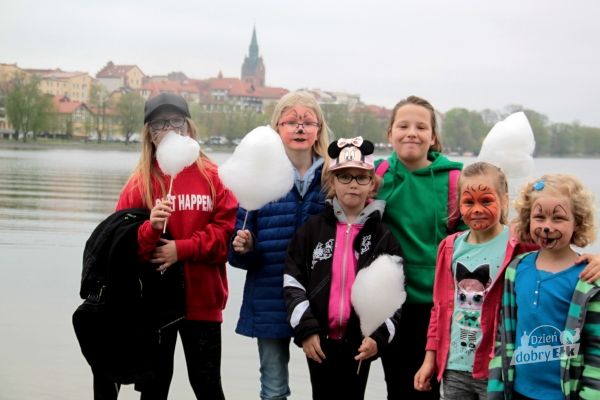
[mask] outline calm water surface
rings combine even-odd
[[[82,252],[85,241],[96,225],[113,210],[121,189],[138,158],[137,152],[78,150],[10,150],[0,148],[0,349],[0,399],[31,400],[36,399],[91,399],[91,371],[80,352],[71,324],[71,315],[81,301],[78,296]],[[222,370],[224,390],[228,399],[258,399],[258,358],[255,340],[234,334],[243,288],[244,272],[229,267],[230,295],[224,317]],[[576,159],[536,159],[534,176],[546,172],[563,172],[575,174],[600,198],[600,181],[596,175],[600,169],[600,160]],[[290,368],[292,399],[310,399],[310,384],[303,354],[300,349],[294,346]],[[194,399],[188,383],[182,352],[178,346],[170,399]],[[385,399],[385,387],[380,362],[376,362],[372,367],[366,399]],[[119,399],[138,399],[138,394],[129,386],[125,386]],[[223,162],[230,154],[216,153],[209,155],[219,163]],[[600,252],[600,246],[596,243],[586,250]],[[474,159],[461,159],[468,164]]]

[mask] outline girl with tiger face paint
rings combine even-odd
[[[476,242],[484,242],[494,237],[501,231],[503,227],[505,211],[508,204],[508,196],[506,190],[498,189],[504,186],[500,182],[505,180],[504,176],[490,170],[479,174],[461,177],[459,184],[459,196],[460,211],[462,218],[471,230],[472,239]]]
[[[489,183],[489,177],[485,176],[478,176],[480,177],[467,178],[463,184],[461,195],[460,210],[464,220],[470,228],[479,231],[483,231],[500,223],[501,207],[498,194],[494,188]]]

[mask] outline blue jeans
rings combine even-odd
[[[290,356],[289,345],[290,347],[290,338],[280,339],[275,339],[257,338],[260,363],[260,379],[261,385],[260,398],[263,400],[284,400],[291,394],[288,382],[289,378],[288,367]]]

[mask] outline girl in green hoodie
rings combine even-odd
[[[404,258],[408,297],[402,311],[400,330],[382,358],[389,399],[439,399],[439,390],[435,388],[429,392],[416,392],[413,386],[413,377],[419,368],[425,352],[426,334],[430,316],[437,250],[439,243],[450,233],[467,228],[461,221],[449,229],[449,183],[452,179],[450,171],[462,170],[462,163],[451,161],[441,154],[442,146],[439,137],[434,108],[427,100],[411,95],[395,105],[387,130],[387,137],[394,151],[388,159],[380,162],[383,168],[377,168],[379,176],[385,170],[377,198],[385,200],[388,205],[383,219],[400,244]]]

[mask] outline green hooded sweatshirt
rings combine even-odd
[[[400,244],[404,260],[404,268],[407,284],[407,303],[432,303],[433,286],[438,244],[450,233],[447,228],[448,214],[448,194],[449,170],[462,169],[463,163],[450,161],[439,152],[429,152],[428,158],[432,163],[428,166],[410,172],[400,161],[394,152],[388,159],[389,167],[384,176],[382,185],[376,198],[387,201],[383,221],[390,229]],[[456,230],[463,230],[467,227],[460,221]]]

